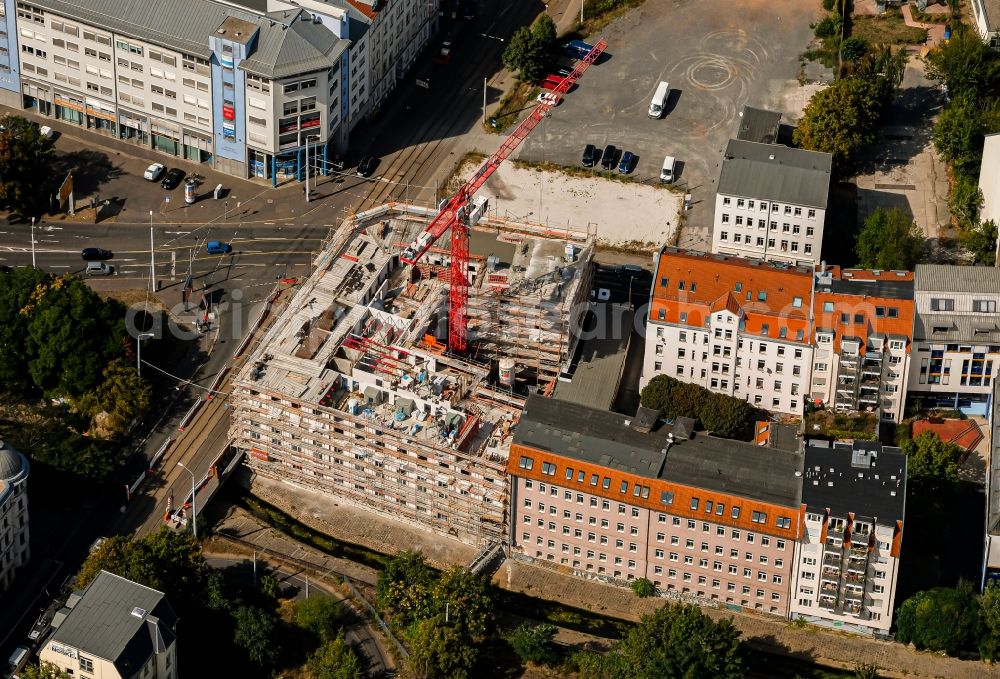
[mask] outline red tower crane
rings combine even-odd
[[[552,92],[556,98],[552,103],[539,102],[527,118],[520,123],[493,155],[488,158],[445,204],[438,214],[423,231],[401,254],[401,260],[408,265],[416,264],[447,230],[451,232],[449,294],[449,334],[448,347],[452,352],[463,353],[467,350],[467,308],[468,300],[469,226],[465,221],[471,199],[503,161],[507,159],[536,126],[542,121],[549,111],[606,49],[608,43],[602,38]]]

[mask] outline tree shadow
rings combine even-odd
[[[85,149],[63,154],[57,154],[51,164],[51,174],[47,187],[47,193],[54,193],[62,182],[68,172],[73,172],[73,188],[76,199],[96,194],[101,186],[110,180],[121,176],[124,172],[122,168],[114,164],[109,156],[104,152]]]

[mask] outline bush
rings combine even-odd
[[[833,12],[836,0],[822,0],[822,4],[824,11]]]
[[[758,418],[759,412],[745,400],[722,394],[713,393],[706,401],[699,414],[702,423],[705,429],[722,438],[749,438],[754,423]]]
[[[840,34],[841,22],[838,18],[832,15],[825,16],[815,27],[814,33],[817,38],[828,38],[836,36]]]
[[[636,596],[640,598],[646,598],[654,596],[656,593],[656,588],[653,582],[646,578],[638,578],[632,580],[630,583],[630,587]]]
[[[968,582],[960,581],[956,589],[941,587],[919,592],[905,601],[897,612],[897,639],[904,644],[912,643],[920,650],[942,651],[954,656],[960,651],[974,649],[978,643],[977,634],[979,626],[979,602]]]
[[[553,639],[558,630],[556,626],[546,623],[535,625],[523,623],[507,636],[507,640],[516,654],[524,661],[545,664],[555,662],[557,655],[553,643]]]
[[[852,36],[844,40],[841,46],[841,50],[844,58],[855,62],[866,54],[868,47],[867,42],[861,38]]]

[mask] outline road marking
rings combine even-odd
[[[184,235],[188,235],[192,232],[190,231],[166,231],[163,233],[168,234]]]
[[[49,268],[53,268],[68,269],[70,268],[70,265],[50,265]]]

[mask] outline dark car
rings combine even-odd
[[[582,165],[585,167],[592,167],[596,164],[597,154],[597,148],[592,144],[587,144],[583,152],[582,161]]]
[[[617,150],[615,146],[608,144],[605,148],[602,154],[601,165],[604,169],[609,170],[613,168],[616,160]]]
[[[629,151],[625,151],[622,156],[618,168],[618,172],[622,174],[627,174],[631,172],[634,161],[634,154]]]
[[[357,169],[357,175],[363,177],[369,177],[373,174],[378,163],[378,159],[373,156],[365,156],[360,162]]]
[[[83,261],[101,261],[111,259],[113,258],[113,254],[111,251],[99,248],[91,247],[82,249],[81,254]]]
[[[212,241],[208,241],[206,245],[206,252],[209,254],[229,254],[232,250],[231,244],[214,240]]]
[[[171,190],[175,189],[181,182],[184,178],[185,172],[178,168],[171,168],[166,174],[161,184],[164,189]]]

